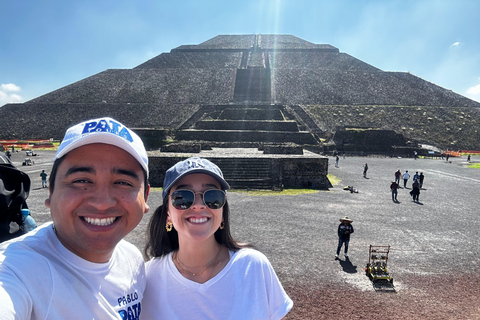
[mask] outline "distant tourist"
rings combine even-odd
[[[395,181],[399,186],[400,182],[401,172],[399,168],[395,173]]]
[[[339,157],[337,154],[336,158],[335,167],[337,167],[338,169],[339,165]]]
[[[419,180],[419,177],[418,170],[413,177],[413,180],[414,182]]]
[[[467,157],[467,162],[470,162],[471,158],[471,157],[469,154]]]
[[[414,181],[412,185],[412,191],[410,191],[410,195],[413,197],[413,201],[415,202],[419,202],[419,198],[420,190],[419,182],[418,181]]]
[[[422,188],[423,186],[424,176],[422,171],[419,176],[419,187]]]
[[[47,188],[47,173],[45,173],[45,170],[41,170],[43,171],[40,174],[40,176],[42,180],[42,188]]]
[[[407,183],[410,177],[410,173],[409,175],[408,170],[406,170],[406,171],[403,175],[404,184],[404,188],[407,188]]]
[[[348,258],[348,250],[350,238],[350,235],[354,232],[354,228],[351,224],[353,221],[346,216],[345,217],[340,219],[340,224],[338,227],[338,231],[337,231],[339,239],[338,245],[335,257],[337,260],[340,253],[342,246],[343,244],[344,246],[344,255],[347,260]]]
[[[391,185],[390,186],[391,191],[392,195],[392,201],[397,202],[398,202],[397,197],[398,193],[398,189],[399,185],[398,184],[396,181],[392,181]]]
[[[365,178],[367,177],[368,165],[369,164],[365,163],[363,173],[363,177]]]

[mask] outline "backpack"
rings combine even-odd
[[[29,194],[31,183],[29,176],[25,173],[17,169],[7,157],[2,153],[0,153],[0,242],[2,242],[19,236],[25,233],[23,229],[23,220],[21,212],[21,208],[28,208],[26,201]],[[18,230],[14,233],[10,233],[10,224],[15,222],[18,226]]]

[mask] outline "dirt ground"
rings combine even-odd
[[[287,292],[294,301],[294,307],[285,319],[480,319],[480,256],[479,217],[480,199],[478,195],[480,184],[480,170],[466,167],[466,157],[450,158],[450,162],[434,159],[404,159],[348,157],[340,159],[339,168],[334,168],[334,158],[330,158],[329,173],[341,181],[330,190],[288,196],[275,194],[260,196],[244,192],[233,191],[228,193],[233,234],[236,239],[253,243],[269,258]],[[32,215],[39,224],[50,220],[49,213],[44,204],[49,192],[41,187],[40,173],[43,168],[49,173],[53,156],[52,151],[41,151],[33,166],[21,167],[24,153],[14,154],[15,164],[31,176],[32,188],[28,202]],[[394,279],[394,287],[376,288],[366,276],[364,270],[367,261],[369,245],[391,245],[388,268]],[[425,173],[425,183],[420,195],[420,203],[414,203],[409,195],[411,178],[406,188],[399,189],[399,203],[392,202],[389,186],[397,169],[408,170],[413,175],[417,171]],[[354,232],[350,240],[349,260],[338,260],[334,259],[338,239],[336,233],[340,218],[346,215],[353,219]],[[153,189],[148,201],[152,209],[127,239],[142,249],[145,241],[145,229],[151,214],[161,201],[161,190]],[[342,189],[348,185],[353,186],[359,193],[351,193]],[[365,179],[362,175],[364,163],[368,163],[369,170]],[[480,163],[480,157],[472,157],[472,161]]]

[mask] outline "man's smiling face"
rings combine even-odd
[[[50,208],[52,218],[58,238],[66,248],[86,260],[99,263],[108,261],[117,243],[136,227],[149,208],[146,202],[144,177],[144,173],[139,163],[128,153],[122,149],[112,145],[98,143],[83,146],[69,152],[59,166],[55,181],[55,188],[46,201],[46,205]]]

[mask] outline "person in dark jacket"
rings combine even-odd
[[[346,216],[345,217],[340,219],[340,224],[338,227],[338,233],[339,241],[335,258],[337,259],[341,249],[342,245],[344,245],[344,255],[347,260],[348,256],[348,247],[350,239],[350,235],[354,232],[354,228],[351,224],[353,221]]]
[[[412,197],[414,202],[419,202],[420,186],[419,182],[417,181],[415,181],[412,185],[412,191],[410,191],[410,193]]]

